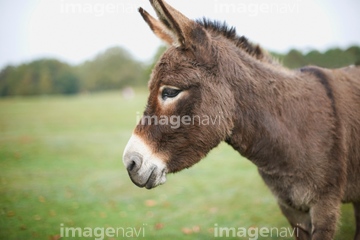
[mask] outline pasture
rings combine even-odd
[[[139,238],[148,239],[214,239],[218,227],[241,228],[288,228],[289,225],[277,206],[276,201],[259,176],[254,165],[225,144],[211,151],[208,156],[192,168],[174,175],[169,175],[166,184],[150,191],[138,188],[131,182],[122,163],[122,152],[136,123],[137,112],[142,112],[146,103],[147,90],[137,90],[134,100],[126,100],[117,92],[79,95],[71,97],[48,97],[6,98],[0,100],[0,239],[59,239],[61,233],[66,227],[100,229],[123,229],[119,236],[105,236],[104,239],[134,239],[137,231],[141,230]],[[341,223],[336,239],[352,239],[355,229],[353,217],[352,205],[343,205]],[[263,238],[260,235],[258,239],[294,239],[290,237],[275,236]],[[64,237],[61,239],[96,239],[84,236],[75,238]],[[250,239],[246,236],[225,239]]]

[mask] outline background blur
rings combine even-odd
[[[154,36],[136,10],[141,6],[155,14],[147,0],[17,0],[7,1],[0,1],[0,207],[0,239],[59,239],[61,226],[76,227],[108,227],[139,228],[144,227],[146,239],[173,238],[208,239],[214,237],[214,226],[241,227],[289,227],[277,206],[275,200],[258,175],[255,167],[226,145],[222,145],[212,151],[208,157],[192,168],[170,177],[165,185],[150,191],[139,189],[132,184],[122,164],[122,151],[136,124],[136,118],[143,110],[146,103],[147,91],[146,86],[152,67],[166,47]],[[310,0],[214,0],[210,1],[168,0],[172,5],[191,18],[207,17],[224,21],[237,28],[238,33],[263,46],[288,67],[295,68],[310,64],[331,68],[360,63],[360,31],[357,25],[360,21],[360,1]],[[351,206],[344,204],[342,220],[337,239],[351,239],[355,230]]]

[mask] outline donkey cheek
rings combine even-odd
[[[169,173],[176,173],[181,171],[185,169],[187,169],[191,167],[200,161],[205,156],[198,156],[196,157],[194,153],[193,155],[189,156],[182,156],[176,157],[172,159],[167,162],[167,167],[169,171]]]

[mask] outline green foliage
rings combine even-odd
[[[30,63],[23,64],[17,67],[9,66],[4,69],[0,74],[0,96],[22,95],[26,96],[28,95],[51,94],[73,94],[78,92],[80,87],[78,78],[74,72],[72,67],[69,65],[53,59],[43,59],[41,60],[37,60]]]
[[[120,47],[113,47],[98,55],[94,60],[85,62],[76,68],[76,70],[81,80],[82,90],[85,91],[93,91],[115,89],[120,89],[126,86],[134,86],[145,85],[146,81],[143,77],[143,67],[141,63],[134,60],[130,55],[130,54]]]
[[[272,53],[277,58],[286,66],[290,68],[299,68],[308,65],[314,65],[327,68],[337,68],[346,66],[354,64],[359,66],[360,62],[360,47],[356,46],[353,46],[345,50],[337,48],[330,49],[323,53],[316,50],[311,51],[306,54],[302,53],[299,51],[294,49],[290,50],[287,54],[282,54]]]
[[[34,95],[65,94],[75,94],[81,92],[90,92],[121,89],[127,86],[146,86],[147,82],[156,63],[166,49],[166,46],[161,46],[158,50],[153,59],[147,64],[136,61],[125,49],[118,47],[113,47],[100,54],[93,59],[77,66],[72,66],[54,59],[44,59],[22,64],[18,66],[6,66],[0,73],[0,97],[4,96],[23,95],[21,96]],[[295,49],[291,50],[286,54],[273,53],[284,65],[290,68],[298,68],[307,65],[315,65],[330,68],[336,68],[354,64],[360,64],[360,47],[353,46],[345,50],[337,48],[331,49],[323,53],[315,50],[309,52],[305,54]]]
[[[34,95],[63,94],[75,94],[81,92],[89,92],[113,89],[120,89],[126,86],[145,86],[147,81],[144,76],[144,68],[143,64],[134,60],[127,51],[119,47],[114,47],[98,55],[95,59],[86,62],[78,66],[72,66],[54,59],[43,59],[15,66],[6,66],[0,73],[0,96],[6,96],[23,95],[21,96]]]
[[[304,62],[303,56],[301,52],[296,50],[290,50],[286,56],[285,54],[283,61],[286,66],[290,68],[297,68],[295,67],[306,65],[305,60]]]
[[[157,62],[160,58],[167,48],[165,45],[159,47],[155,55],[151,61],[145,68],[144,73],[144,77],[145,79],[149,79],[151,75],[152,71],[155,66]]]

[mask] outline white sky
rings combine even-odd
[[[117,46],[125,47],[129,52],[139,60],[146,61],[150,59],[156,51],[161,42],[154,36],[137,11],[140,5],[154,15],[152,8],[147,0],[0,0],[0,69],[9,63],[16,64],[42,57],[54,57],[73,64],[77,64],[90,59],[100,52],[110,47]],[[204,16],[213,19],[224,20],[230,25],[236,26],[238,33],[245,36],[269,50],[284,52],[292,48],[303,50],[317,49],[324,50],[330,47],[347,47],[354,44],[360,45],[360,0],[208,0],[167,0],[170,4],[191,18],[200,18]]]

